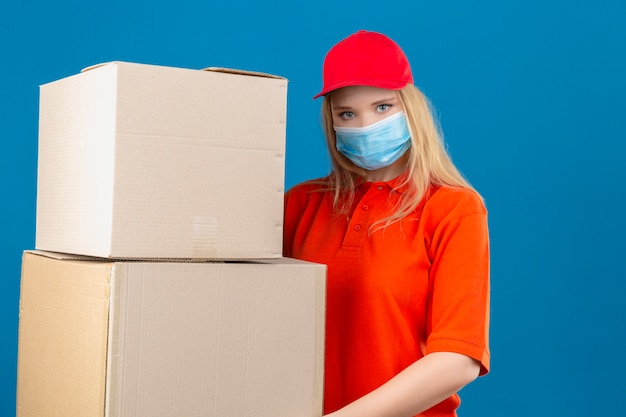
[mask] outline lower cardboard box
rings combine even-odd
[[[182,416],[319,417],[322,413],[322,397],[326,266],[285,258],[254,262],[192,263],[92,260],[27,250],[23,256],[20,304],[17,398],[17,417],[133,417]]]

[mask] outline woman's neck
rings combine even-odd
[[[381,169],[367,171],[366,177],[365,178],[366,182],[387,182],[396,178],[405,170],[406,166],[406,154],[400,158],[392,164],[386,167],[380,168]]]

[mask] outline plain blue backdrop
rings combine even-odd
[[[462,391],[461,417],[592,416],[625,414],[621,404],[626,393],[626,315],[623,310],[626,281],[624,263],[626,151],[626,2],[622,0],[394,1],[316,2],[280,1],[151,1],[33,0],[0,4],[1,233],[0,326],[0,416],[14,416],[21,252],[34,247],[39,85],[76,73],[88,65],[117,60],[192,68],[219,66],[269,72],[289,78],[286,186],[327,173],[328,165],[319,123],[319,102],[311,99],[321,86],[321,65],[325,52],[340,39],[361,28],[387,33],[401,45],[411,61],[417,85],[430,97],[436,109],[452,158],[485,198],[489,210],[492,250],[492,372]]]

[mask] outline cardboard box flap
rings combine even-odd
[[[48,251],[40,250],[26,250],[23,252],[58,260],[62,260],[85,261],[98,261],[111,263],[111,259],[104,258],[91,256],[80,255],[64,253]]]
[[[233,74],[242,75],[263,77],[268,78],[272,78],[286,80],[286,78],[284,77],[262,72],[244,70],[227,68],[221,67],[208,67],[201,70],[203,71],[207,71],[228,73]]]
[[[165,263],[216,263],[239,262],[238,258],[227,259],[205,258],[143,258],[139,257],[135,258],[105,257],[101,257],[67,253],[56,252],[43,250],[26,250],[24,252],[57,260],[78,261],[107,262],[142,262]],[[265,260],[265,258],[256,259],[252,258],[248,260],[252,263],[259,263],[258,260]],[[274,258],[279,260],[282,258]]]
[[[90,71],[100,67],[116,64],[121,61],[110,61],[108,62],[100,63],[89,66],[82,69],[81,70],[80,72],[82,73]]]
[[[271,74],[257,71],[253,71],[237,69],[221,67],[207,67],[200,70],[201,71],[206,71],[217,72],[240,75],[279,79],[286,80],[286,78],[281,76]],[[108,62],[101,63],[95,64],[84,68],[79,72],[83,73],[104,66],[117,64],[123,61],[110,61]]]

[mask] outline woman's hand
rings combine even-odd
[[[324,417],[409,417],[428,409],[454,394],[478,377],[480,369],[480,362],[461,354],[450,352],[434,352],[415,362],[382,386],[338,411],[328,414]]]

